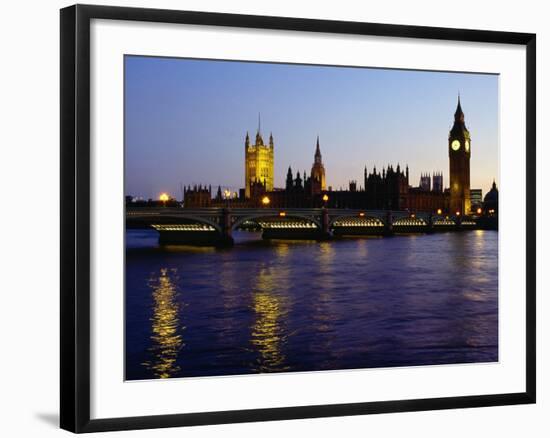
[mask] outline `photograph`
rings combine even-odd
[[[175,378],[195,378],[270,373],[325,372],[379,368],[434,366],[499,362],[499,73],[414,70],[346,65],[323,65],[130,55],[124,57],[124,245],[124,380],[129,381]]]

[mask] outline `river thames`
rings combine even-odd
[[[355,238],[320,242],[308,241],[262,241],[258,233],[235,232],[235,247],[222,249],[169,246],[158,246],[156,231],[128,230],[126,234],[126,380],[159,378],[233,375],[263,372],[285,372],[486,362],[498,361],[498,232],[483,230],[412,235],[399,235],[387,238]]]

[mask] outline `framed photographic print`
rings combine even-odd
[[[61,427],[74,432],[86,432],[535,403],[535,34],[194,12],[78,5],[61,10]]]

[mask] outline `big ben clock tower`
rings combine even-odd
[[[452,215],[458,212],[462,215],[470,213],[471,206],[470,199],[470,167],[471,145],[470,134],[465,125],[464,114],[462,110],[459,95],[457,106],[454,117],[454,124],[449,134],[448,143],[450,171],[450,211]]]

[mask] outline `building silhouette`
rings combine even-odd
[[[454,117],[454,123],[448,138],[448,143],[450,174],[450,208],[452,213],[467,214],[471,211],[470,190],[470,171],[471,141],[470,134],[465,125],[464,114],[461,107],[460,97],[459,95],[457,106]]]
[[[434,192],[437,192],[442,193],[444,190],[443,180],[443,176],[442,172],[434,172],[432,178],[432,187]]]
[[[212,203],[212,192],[210,186],[196,185],[192,186],[188,185],[190,186],[184,187],[184,206],[187,207],[197,208],[210,207]]]
[[[381,173],[374,168],[372,173],[368,174],[366,166],[364,172],[365,206],[369,208],[378,209],[392,209],[399,210],[407,208],[407,202],[409,183],[409,170],[407,165],[406,170],[402,170],[399,164],[394,170],[393,165],[388,165],[387,168],[383,168]]]
[[[248,132],[246,133],[245,142],[245,196],[248,200],[251,196],[251,188],[254,183],[260,183],[264,185],[267,191],[272,191],[274,188],[274,142],[272,134],[270,134],[269,143],[265,145],[261,132],[260,118],[259,118],[257,131],[254,144],[251,144]]]
[[[325,169],[322,160],[319,143],[319,136],[317,136],[316,149],[314,157],[314,162],[311,171],[311,179],[319,181],[319,193],[326,189]]]
[[[338,208],[373,209],[416,211],[429,211],[439,214],[470,214],[472,205],[477,210],[481,205],[481,190],[470,189],[470,171],[471,143],[470,133],[466,127],[459,95],[454,117],[454,123],[448,137],[448,146],[450,177],[449,188],[444,187],[443,172],[422,172],[417,187],[410,185],[408,164],[404,169],[399,165],[389,164],[378,171],[375,165],[370,173],[365,165],[362,186],[355,180],[350,180],[347,188],[336,190],[327,185],[327,176],[321,154],[319,136],[317,137],[311,170],[308,176],[305,170],[294,173],[290,165],[287,170],[284,188],[274,188],[274,137],[270,135],[268,144],[264,144],[259,121],[254,144],[253,145],[247,132],[245,140],[245,187],[239,190],[239,197],[228,199],[223,196],[220,186],[213,200],[210,187],[202,186],[186,187],[184,205],[188,207],[218,206],[251,207],[269,206],[275,208],[317,208],[321,207]],[[493,189],[487,194],[482,209],[487,210],[486,205],[491,205],[490,209],[496,211],[494,199],[498,199],[498,191],[493,184]]]
[[[422,173],[420,179],[419,187],[423,189],[423,190],[430,191],[431,189],[431,175]]]
[[[498,215],[498,203],[499,193],[495,181],[493,180],[492,186],[485,196],[483,202],[483,210],[485,214],[492,215]]]

